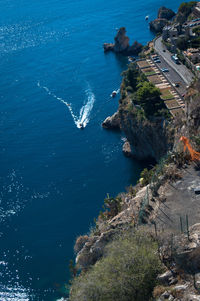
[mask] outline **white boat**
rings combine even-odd
[[[148,14],[145,18],[145,20],[148,20],[149,18]]]
[[[117,91],[114,90],[111,94],[111,97],[115,97],[117,95]]]
[[[79,122],[81,123],[79,123],[80,129],[84,129],[84,127],[83,123]]]

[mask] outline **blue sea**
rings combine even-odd
[[[163,5],[176,10],[181,2],[154,0],[145,1],[93,0],[0,0],[0,135],[0,181],[1,185],[0,196],[0,301],[16,300],[53,301],[61,298],[69,279],[68,261],[74,258],[73,245],[78,235],[87,233],[93,225],[93,220],[101,209],[106,194],[116,195],[131,184],[135,184],[146,163],[125,158],[122,153],[124,138],[123,133],[107,131],[101,128],[102,121],[117,110],[119,94],[114,99],[110,97],[111,91],[119,89],[121,81],[121,72],[127,68],[127,58],[110,53],[104,54],[102,46],[103,42],[112,42],[118,28],[125,25],[131,44],[135,39],[144,44],[153,37],[144,16],[149,15],[150,20],[155,18],[159,7]],[[84,130],[80,129],[80,122],[84,125]]]

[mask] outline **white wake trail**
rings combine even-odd
[[[74,114],[71,104],[62,99],[63,98],[58,97],[46,87],[45,86],[41,86],[39,82],[37,83],[38,87],[39,87],[45,90],[48,94],[49,95],[58,100],[67,106],[77,128],[81,128],[86,127],[90,119],[89,118],[95,101],[95,97],[90,87],[85,91],[87,96],[87,100],[86,104],[82,106],[80,110],[79,117]]]

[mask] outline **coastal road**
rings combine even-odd
[[[159,56],[160,62],[161,63],[156,63],[152,61],[160,71],[172,85],[176,83],[179,83],[179,85],[178,87],[174,87],[173,85],[173,89],[175,89],[179,94],[182,99],[182,95],[186,93],[186,86],[185,82],[179,74],[172,68],[169,65],[161,56]],[[165,73],[161,71],[162,68],[166,68],[170,71]]]
[[[176,63],[172,61],[171,56],[172,54],[167,50],[165,46],[162,42],[162,37],[158,37],[154,42],[154,47],[156,51],[163,59],[175,72],[179,74],[179,75],[188,86],[190,85],[193,80],[194,76],[190,70],[185,66],[182,64],[176,64]]]

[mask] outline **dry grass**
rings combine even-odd
[[[165,104],[168,109],[171,109],[180,107],[179,103],[174,99],[172,100],[165,101]]]
[[[173,99],[174,97],[171,93],[171,89],[169,88],[163,88],[165,89],[160,89],[160,90],[162,94],[161,93],[161,98],[165,100]]]
[[[175,117],[180,116],[181,118],[184,114],[183,109],[179,108],[175,109],[170,110],[170,113]]]
[[[167,289],[167,287],[160,285],[159,285],[155,287],[153,291],[153,297],[155,298],[159,298]]]
[[[151,75],[153,76],[148,76],[147,79],[154,84],[158,84],[162,83],[162,82],[161,78],[157,75]]]
[[[151,67],[149,63],[145,60],[140,60],[142,61],[137,61],[137,65],[140,66],[138,67],[142,69],[143,68]]]

